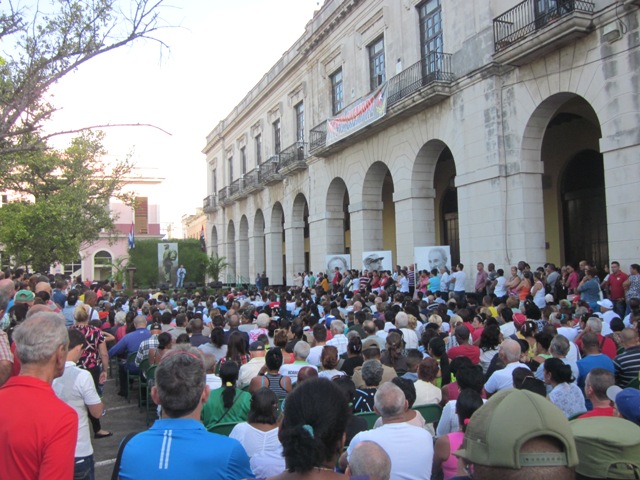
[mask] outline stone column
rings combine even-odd
[[[345,254],[345,249],[344,238],[345,234],[344,227],[344,213],[341,211],[327,211],[314,216],[309,216],[310,235],[311,269],[313,272],[324,271],[326,267],[326,256],[332,254]]]
[[[349,205],[350,218],[351,222],[351,261],[352,267],[359,270],[362,269],[362,260],[363,252],[374,250],[383,250],[382,214],[383,206],[383,201],[366,201]]]
[[[257,274],[261,274],[266,271],[265,264],[265,236],[263,233],[255,234],[249,239],[249,267],[250,283],[254,283]]]
[[[408,265],[414,262],[414,247],[435,245],[435,215],[434,208],[435,190],[431,188],[412,189],[395,192],[393,196],[396,215],[396,234],[397,264]]]

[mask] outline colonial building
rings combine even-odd
[[[588,259],[600,266],[614,258],[626,267],[640,258],[636,227],[640,227],[640,91],[640,0],[482,0],[327,0],[306,27],[305,33],[206,138],[205,152],[208,171],[208,194],[202,206],[208,217],[207,248],[228,258],[230,279],[265,271],[272,284],[291,283],[295,272],[324,269],[326,255],[350,253],[354,267],[360,268],[363,251],[392,250],[394,263],[406,265],[414,261],[414,246],[450,245],[452,260],[468,264],[493,261],[502,268],[524,259],[535,267],[549,260],[558,264]]]

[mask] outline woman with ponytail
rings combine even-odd
[[[239,372],[239,365],[232,361],[228,361],[220,367],[220,376],[222,383],[221,387],[212,391],[202,411],[201,418],[204,425],[208,429],[220,423],[237,423],[247,421],[251,403],[251,394],[245,391],[236,388]]]

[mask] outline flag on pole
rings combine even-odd
[[[204,224],[201,228],[200,237],[200,245],[202,252],[206,253],[207,249],[206,248],[205,234],[204,229]]]
[[[134,230],[134,226],[133,222],[132,222],[129,234],[128,235],[128,248],[131,249],[135,248]]]

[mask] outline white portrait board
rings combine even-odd
[[[416,270],[420,271],[425,270],[430,271],[434,268],[440,270],[441,266],[446,265],[449,270],[451,270],[451,263],[450,246],[423,246],[423,247],[414,247],[414,260],[416,264]]]
[[[325,256],[325,270],[328,275],[332,275],[335,270],[335,267],[339,267],[341,274],[343,274],[351,268],[351,256],[348,254],[331,254]]]
[[[380,271],[383,270],[387,270],[391,271],[393,266],[392,257],[392,251],[369,251],[367,252],[363,252],[362,263],[362,270],[370,270],[368,271],[376,270]]]

